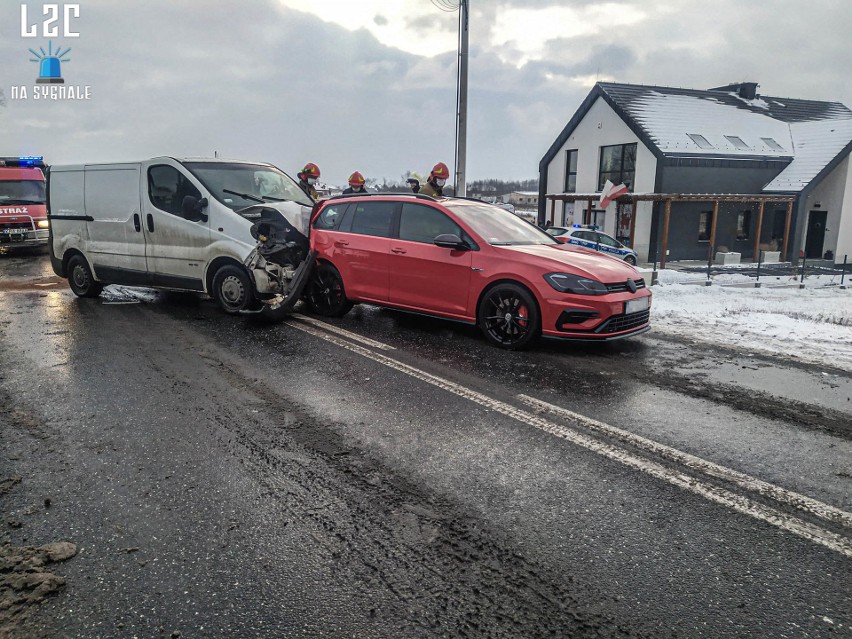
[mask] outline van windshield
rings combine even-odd
[[[292,201],[311,208],[314,203],[292,178],[276,168],[268,165],[220,162],[186,162],[182,163],[210,192],[218,200],[235,211],[256,204],[260,201]]]
[[[0,181],[0,205],[11,204],[45,204],[45,187],[44,182],[36,180],[7,180],[5,181]]]

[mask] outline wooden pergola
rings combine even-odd
[[[630,225],[629,244],[633,247],[636,221],[636,203],[645,201],[656,202],[664,202],[664,218],[660,257],[660,269],[665,267],[672,202],[713,202],[713,211],[709,243],[709,247],[715,247],[716,229],[720,203],[757,203],[758,208],[753,255],[758,255],[765,204],[786,204],[786,218],[781,255],[786,258],[788,247],[789,233],[795,196],[748,195],[742,194],[670,194],[648,193],[646,194],[629,194],[620,197],[613,201],[624,204],[632,204],[633,212]],[[556,202],[588,202],[587,212],[591,212],[600,199],[600,194],[562,193],[564,194],[548,194],[544,197],[550,201],[550,223],[554,224]]]

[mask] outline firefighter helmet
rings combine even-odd
[[[443,179],[445,180],[449,178],[449,170],[447,166],[442,162],[438,162],[433,168],[430,177],[437,179]]]
[[[360,172],[356,171],[349,176],[348,181],[349,186],[355,188],[362,187],[365,183],[365,178]]]
[[[316,164],[308,162],[304,167],[300,175],[304,180],[310,177],[319,178],[320,176],[320,169]]]

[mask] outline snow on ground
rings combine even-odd
[[[747,285],[755,280],[743,274],[732,273],[714,276],[712,286],[703,286],[706,276],[667,269],[659,272],[659,284],[653,287],[654,296],[651,318],[654,332],[666,333],[752,352],[764,352],[818,364],[826,364],[852,372],[852,290],[839,288],[839,276],[816,276],[805,278],[806,289],[798,289],[798,281],[790,278],[761,278],[763,288],[756,289]]]

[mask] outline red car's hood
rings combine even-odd
[[[493,248],[519,254],[525,254],[524,261],[539,263],[541,267],[549,272],[566,272],[591,278],[604,283],[622,282],[629,278],[634,279],[641,279],[641,274],[633,267],[621,260],[586,249],[569,247],[565,245],[522,245],[518,246],[501,246]]]

